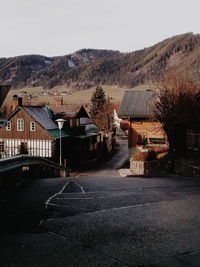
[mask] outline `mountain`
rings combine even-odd
[[[107,85],[114,85],[131,88],[137,85],[158,80],[171,66],[176,66],[182,70],[192,73],[197,82],[200,82],[200,35],[196,34],[188,33],[169,38],[148,48],[129,53],[121,53],[117,51],[107,50],[83,49],[72,54],[58,57],[48,57],[37,55],[31,55],[8,58],[0,58],[0,83],[10,83],[13,88],[20,88],[26,86],[42,86],[45,88],[51,88],[55,86],[64,84],[69,87],[75,90],[85,89],[98,84]]]

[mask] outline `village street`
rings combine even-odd
[[[100,177],[98,176],[109,177],[113,176],[116,177],[125,175],[130,174],[130,173],[127,168],[130,165],[126,164],[128,163],[128,144],[127,137],[125,136],[116,136],[116,145],[113,152],[103,160],[101,162],[95,161],[82,162],[82,163],[79,167],[78,171],[71,175],[77,178],[80,177]],[[122,169],[122,168],[126,168],[127,169]]]
[[[4,201],[4,212],[1,217],[0,254],[0,267],[19,267],[24,266],[28,267],[45,266],[59,267],[70,266],[86,267],[102,266],[199,266],[200,258],[200,215],[200,180],[188,177],[183,178],[175,176],[151,178],[143,177],[122,177],[113,163],[121,162],[120,152],[124,155],[123,148],[126,142],[122,140],[118,150],[108,162],[104,162],[100,169],[94,164],[92,171],[86,167],[72,177],[64,178],[33,180],[17,190],[12,196]],[[5,217],[5,208],[9,209],[9,214]]]

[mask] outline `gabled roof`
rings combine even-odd
[[[52,106],[54,105],[50,106],[51,110],[56,114],[63,115],[61,116],[69,115],[70,117],[74,117],[76,114],[76,110],[77,108],[73,105],[59,105],[55,106],[57,105]]]
[[[87,118],[89,117],[88,113],[83,105],[68,104],[66,105],[54,106],[50,106],[50,107],[54,113],[63,117],[76,118],[80,118],[82,117]]]
[[[53,114],[49,108],[45,106],[41,107],[35,106],[31,106],[27,107],[22,107],[28,114],[47,130],[52,129],[58,129],[58,126],[55,121],[54,123],[53,117]]]
[[[11,87],[11,85],[0,85],[0,107],[1,107],[9,91]]]
[[[153,104],[155,103],[156,99],[156,91],[152,90],[141,91],[130,90],[126,90],[124,93],[119,112],[119,117],[125,118],[129,117],[142,118],[149,118],[153,116]]]

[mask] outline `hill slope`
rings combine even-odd
[[[11,83],[13,88],[18,88],[26,86],[42,86],[46,88],[51,88],[57,85],[65,84],[75,90],[85,89],[98,84],[115,85],[130,88],[145,83],[157,80],[171,66],[176,65],[184,71],[192,72],[196,80],[200,82],[199,76],[200,66],[200,35],[195,35],[191,33],[187,33],[169,38],[151,47],[130,53],[121,53],[117,51],[105,50],[83,49],[73,54],[59,57],[47,57],[36,55],[32,55],[9,58],[0,58],[0,83]]]

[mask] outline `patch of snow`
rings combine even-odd
[[[51,61],[49,60],[45,60],[45,64],[48,65],[52,64],[51,63]]]
[[[74,62],[73,61],[69,59],[68,62],[69,69],[70,68],[74,68],[76,66]]]

